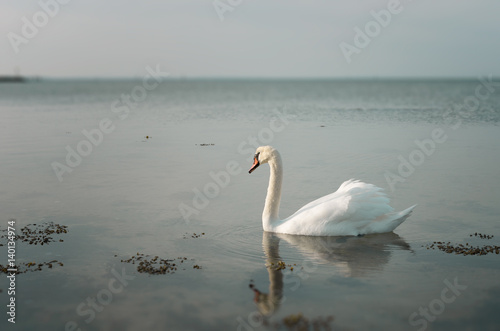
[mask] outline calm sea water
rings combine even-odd
[[[78,328],[85,330],[254,330],[293,329],[293,321],[341,330],[498,330],[500,326],[500,254],[465,256],[426,248],[435,241],[479,246],[500,244],[500,171],[500,86],[471,81],[284,81],[206,80],[164,81],[149,90],[139,81],[48,81],[36,83],[0,85],[1,229],[5,229],[12,218],[18,233],[25,225],[54,223],[68,226],[68,234],[53,235],[56,241],[42,246],[17,241],[16,263],[61,261],[64,265],[16,275],[16,324],[8,323],[9,283],[4,275],[0,283],[2,309],[1,328],[20,330],[59,330]],[[248,175],[255,146],[270,144],[281,151],[285,169],[281,216],[288,216],[307,202],[336,190],[345,179],[356,178],[384,187],[398,211],[418,203],[413,215],[393,233],[360,237],[317,238],[263,234],[261,216],[269,173],[265,166]],[[120,262],[142,254],[175,261],[177,269],[173,274],[151,275],[137,271],[138,263]],[[7,265],[7,237],[0,238],[0,264]],[[494,235],[492,239],[482,239],[474,233]],[[285,269],[273,267],[283,260]]]

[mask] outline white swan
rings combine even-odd
[[[408,217],[416,205],[399,212],[393,212],[393,208],[388,204],[389,200],[379,187],[352,179],[344,182],[337,191],[313,201],[304,206],[288,218],[281,220],[278,215],[281,197],[282,180],[283,176],[281,156],[277,150],[270,146],[260,146],[256,151],[253,164],[249,171],[251,174],[260,164],[269,163],[270,167],[270,179],[262,217],[264,231],[287,234],[321,236],[361,235],[365,234],[391,232]]]

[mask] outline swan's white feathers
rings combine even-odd
[[[299,209],[298,211],[275,227],[274,231],[280,233],[299,233],[305,235],[356,235],[368,233],[378,227],[370,226],[373,221],[379,225],[386,225],[388,214],[393,213],[393,208],[388,204],[389,200],[379,187],[356,180],[351,179],[343,183],[336,192],[330,194],[313,201]]]
[[[278,233],[318,236],[352,235],[391,232],[408,217],[415,206],[409,208],[400,212],[395,212],[389,204],[389,199],[380,187],[351,179],[341,184],[337,191],[308,203],[288,218],[281,220],[263,216],[264,230]],[[271,195],[274,199],[266,200],[264,215],[269,208],[266,204],[276,202],[279,209],[279,200],[281,196],[281,180],[271,180],[268,190],[268,196]],[[280,175],[272,174],[270,179],[281,178],[281,161],[278,151],[268,146],[257,149],[262,153],[269,153],[275,155],[268,160],[272,163],[274,159],[279,160],[278,165],[271,165],[271,172],[276,171]]]

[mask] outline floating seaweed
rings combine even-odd
[[[36,262],[21,263],[11,266],[4,266],[0,264],[0,272],[7,274],[14,272],[16,274],[20,274],[30,272],[38,271],[42,271],[45,266],[49,268],[54,268],[52,267],[57,265],[64,266],[64,264],[57,260],[53,260],[49,262],[36,263]],[[17,270],[15,271],[8,271],[10,270]]]
[[[188,239],[189,237],[194,238],[198,238],[206,234],[203,231],[201,234],[191,233],[193,234],[186,233],[184,234],[183,239]]]
[[[282,261],[279,261],[275,263],[273,262],[269,265],[267,265],[267,267],[273,270],[283,270],[289,268],[290,272],[294,270],[294,267],[298,266],[295,264],[286,264],[286,263]]]
[[[482,239],[488,239],[488,240],[493,238],[495,236],[493,235],[488,235],[479,233],[475,232],[477,233],[474,233],[475,238],[476,237],[478,236]],[[474,235],[472,234],[470,234],[470,238],[471,237]]]
[[[9,238],[9,241],[17,241],[23,243],[28,243],[31,245],[47,245],[53,242],[63,242],[62,239],[55,240],[54,236],[68,233],[68,226],[64,225],[56,224],[53,222],[46,222],[39,224],[30,224],[24,227],[19,230],[20,233],[10,237],[6,234],[0,235],[0,239]],[[0,265],[0,273],[9,273],[13,272],[19,274],[28,272],[41,271],[45,269],[52,269],[55,265],[63,266],[64,264],[57,260],[51,260],[53,261],[36,263],[37,262],[27,262],[19,263],[11,261],[8,266]],[[2,229],[0,232],[8,232],[7,229]],[[4,246],[1,242],[0,246]],[[8,271],[10,270],[16,270],[14,271]]]
[[[189,261],[187,257],[178,257],[175,259],[163,259],[158,256],[151,257],[150,255],[147,255],[137,252],[137,254],[128,259],[122,259],[121,262],[125,263],[138,264],[137,269],[138,273],[145,273],[153,275],[164,274],[172,274],[176,272],[185,261]],[[196,269],[202,269],[202,267],[198,265],[194,265],[193,268]],[[185,270],[184,268],[181,270]]]
[[[466,256],[469,255],[475,255],[500,254],[500,246],[494,245],[479,245],[475,246],[467,242],[464,244],[451,244],[451,242],[437,241],[432,242],[434,243],[424,246],[428,249],[438,249],[444,252],[449,254],[453,253]],[[470,237],[478,237],[481,239],[485,239],[490,240],[495,236],[478,233],[477,232],[468,236]]]
[[[54,234],[58,235],[68,233],[68,226],[64,225],[56,224],[52,222],[47,222],[38,225],[36,224],[30,224],[20,229],[21,234],[16,234],[14,240],[18,241],[27,242],[31,245],[42,245],[46,245],[52,242],[57,242],[53,237]],[[0,235],[0,238],[7,238],[7,234],[3,235]],[[58,242],[63,242],[63,240],[59,238]],[[0,231],[6,232],[8,230],[5,229]],[[4,246],[1,243],[0,246]]]
[[[296,314],[291,314],[283,318],[281,322],[271,323],[275,330],[279,330],[284,328],[287,330],[298,330],[302,331],[311,330],[333,330],[332,324],[334,321],[334,316],[330,315],[325,317],[319,317],[311,319],[307,318],[301,312]]]

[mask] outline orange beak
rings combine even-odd
[[[261,292],[256,289],[254,289],[254,302],[258,303],[259,301]]]
[[[249,171],[249,173],[252,173],[260,164],[258,159],[256,155],[254,158],[254,162],[252,166]]]

